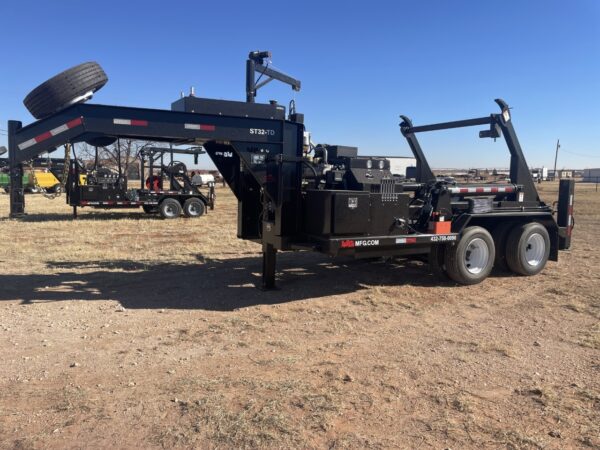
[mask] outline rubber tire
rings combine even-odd
[[[510,233],[507,241],[506,260],[508,266],[511,271],[517,274],[525,276],[532,276],[537,274],[543,270],[548,260],[550,251],[550,239],[547,229],[542,225],[536,222],[531,222],[515,227]],[[545,245],[545,251],[541,262],[536,266],[530,266],[524,258],[527,239],[534,233],[538,233],[543,237]]]
[[[429,256],[429,264],[430,270],[435,276],[441,280],[447,281],[449,277],[445,267],[445,260],[446,246],[439,244],[437,245],[432,245],[430,249]]]
[[[148,214],[155,214],[159,211],[157,206],[153,205],[142,205],[143,211]]]
[[[88,92],[95,92],[104,86],[108,82],[108,77],[100,66],[95,62],[86,62],[66,70],[41,84],[30,92],[25,98],[23,102],[26,107],[33,116],[37,119],[41,119],[50,115],[69,105],[71,101]]]
[[[486,229],[476,226],[465,228],[460,239],[454,246],[447,246],[445,253],[445,266],[449,277],[459,284],[468,285],[478,284],[488,277],[494,265],[495,253],[494,241],[491,235]],[[464,254],[470,242],[476,238],[481,238],[488,245],[489,257],[486,266],[480,273],[474,274],[468,271],[464,261]]]
[[[111,145],[117,141],[117,137],[107,136],[96,136],[98,137],[91,138],[85,141],[87,144],[96,147],[106,147]]]
[[[494,241],[495,251],[495,256],[494,267],[499,270],[506,272],[510,270],[507,264],[506,259],[506,244],[509,232],[515,226],[515,222],[503,222],[496,227],[492,232],[492,236]]]
[[[206,209],[204,202],[197,198],[188,198],[184,203],[183,208],[183,212],[186,217],[193,218],[200,217],[205,213]],[[194,206],[199,210],[196,213],[192,212],[190,208]]]
[[[159,204],[158,209],[160,214],[162,218],[167,219],[175,219],[181,216],[182,210],[181,204],[177,200],[173,198],[166,198]]]
[[[62,192],[62,185],[59,183],[58,183],[54,185],[51,190],[52,193],[60,195]]]

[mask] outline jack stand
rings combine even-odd
[[[276,254],[277,250],[270,244],[265,244],[263,247],[263,260],[262,277],[262,281],[261,290],[271,290],[276,289],[275,284],[276,262]]]

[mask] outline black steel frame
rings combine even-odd
[[[293,90],[300,91],[301,87],[301,82],[294,78],[281,72],[271,68],[264,64],[264,59],[271,56],[270,52],[256,52],[250,52],[246,64],[246,101],[253,104],[258,90],[273,80],[277,80],[291,86]],[[260,74],[259,79],[263,76],[267,77],[262,81],[256,80],[255,75],[256,71]]]
[[[510,177],[511,183],[521,186],[521,190],[524,194],[524,201],[540,202],[540,199],[510,117],[510,109],[507,103],[501,99],[495,100],[501,110],[501,114],[491,114],[490,116],[471,119],[417,126],[413,126],[412,121],[406,116],[401,116],[402,121],[400,125],[401,131],[408,143],[417,161],[417,181],[425,183],[436,179],[426,159],[416,135],[418,133],[485,125],[489,125],[490,129],[479,132],[479,138],[498,138],[503,134],[511,156],[510,169]]]
[[[263,251],[263,268],[262,287],[267,289],[275,287],[276,250],[310,249],[331,254],[346,254],[380,256],[386,254],[400,254],[406,250],[402,244],[403,236],[377,236],[384,244],[381,249],[344,247],[343,239],[323,237],[308,243],[302,229],[302,208],[303,144],[304,125],[300,121],[251,117],[247,115],[232,116],[152,109],[86,104],[77,104],[25,127],[18,121],[8,121],[10,174],[13,185],[11,192],[11,217],[24,214],[24,196],[22,186],[22,163],[42,153],[49,152],[66,143],[75,143],[101,136],[121,137],[168,143],[172,145],[203,145],[209,155],[238,199],[238,237],[261,243]],[[492,114],[488,117],[414,127],[406,116],[402,116],[401,130],[416,158],[418,169],[416,191],[435,180],[415,134],[422,132],[488,124],[491,130],[482,132],[481,137],[497,137],[503,133],[511,155],[511,181],[525,196],[522,206],[515,203],[500,214],[492,213],[486,217],[542,216],[556,226],[549,208],[540,201],[511,121],[508,104],[496,99],[502,114]],[[440,242],[439,236],[420,234],[413,240],[418,251]],[[455,241],[462,229],[474,215],[466,214],[453,226],[452,233],[445,236],[446,242]],[[567,237],[571,216],[567,213],[560,223],[561,245],[568,245]],[[68,122],[77,124],[55,135],[50,130],[59,129]],[[345,238],[345,240],[362,239],[361,235]]]

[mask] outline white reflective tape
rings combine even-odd
[[[569,206],[572,206],[573,204],[573,194],[571,194],[569,198]]]
[[[201,125],[199,124],[191,124],[185,123],[187,124],[184,124],[185,129],[201,130]]]
[[[18,147],[21,151],[22,150],[36,144],[36,140],[32,138],[18,145]]]
[[[117,125],[131,125],[131,120],[129,119],[121,119],[115,118],[114,120],[113,118],[113,123]]]
[[[50,134],[52,134],[52,136],[55,136],[69,129],[67,125],[65,124],[58,127],[51,130],[50,129]]]

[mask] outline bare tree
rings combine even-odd
[[[99,164],[104,167],[108,167],[117,170],[120,166],[123,174],[132,175],[133,170],[139,175],[139,164],[135,163],[140,161],[138,159],[138,153],[144,148],[155,144],[152,142],[141,141],[130,139],[121,139],[110,145],[103,147],[98,147],[98,156]],[[96,148],[83,142],[79,147],[78,152],[78,156],[82,159],[89,161],[95,159]]]

